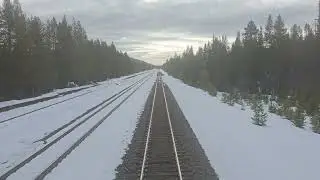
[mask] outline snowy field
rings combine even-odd
[[[267,127],[260,127],[252,124],[251,118],[253,113],[247,106],[246,111],[242,111],[240,107],[231,107],[226,104],[221,103],[220,100],[199,89],[191,87],[178,80],[166,75],[164,80],[170,88],[204,149],[211,163],[214,167],[221,180],[299,180],[303,179],[308,180],[319,180],[320,144],[320,135],[313,133],[308,130],[301,129],[294,127],[291,122],[273,114],[268,114]]]
[[[94,85],[86,85],[84,86],[83,86],[71,88],[57,89],[52,91],[52,92],[41,95],[33,98],[29,98],[18,100],[13,100],[0,102],[0,108],[7,106],[15,105],[18,104],[35,100],[41,99],[43,98],[55,96],[69,91],[76,90],[83,88],[91,87]]]
[[[130,140],[138,119],[139,114],[142,109],[156,77],[155,71],[149,71],[144,73],[140,73],[136,76],[128,79],[130,76],[114,79],[100,83],[101,85],[84,90],[93,92],[80,97],[24,116],[4,123],[0,124],[0,156],[0,175],[44,146],[43,142],[35,142],[62,125],[67,123],[87,110],[98,104],[137,81],[151,73],[153,74],[151,78],[100,126],[58,166],[48,178],[51,179],[111,179],[105,177],[113,177],[113,172],[117,165],[121,163],[121,158]],[[133,88],[105,109],[95,115],[87,122],[65,137],[56,144],[7,179],[32,179],[37,175],[67,149],[96,123],[116,106],[130,93],[136,88]],[[59,97],[52,100],[0,113],[0,121],[2,120],[61,100]],[[67,131],[68,127],[47,140],[49,142]],[[76,94],[85,92],[76,92],[78,93],[68,95],[61,98],[67,98]],[[97,178],[88,178],[93,174],[97,174]],[[68,171],[63,171],[65,166],[69,166]],[[90,115],[89,114],[78,120],[78,122]]]
[[[66,92],[80,89],[84,88],[88,88],[92,87],[92,89],[85,89],[82,93],[84,92],[88,92],[92,90],[96,90],[95,85],[85,85],[83,86],[82,86],[70,88],[56,89],[51,92],[38,96],[33,98],[29,98],[18,100],[13,100],[0,102],[0,108],[4,107],[18,104],[22,103],[36,100],[49,97],[55,96]],[[128,75],[130,76],[124,76],[119,78],[113,79],[108,80],[103,82],[98,82],[97,86],[102,85],[107,85],[111,83],[115,83],[115,82],[124,80],[132,75]],[[77,94],[77,95],[81,94],[81,92],[77,92],[77,93],[73,93],[69,95],[65,95],[69,98],[74,96]],[[145,72],[140,72],[133,75],[138,75],[138,76],[147,73]],[[66,100],[66,97],[65,98]]]

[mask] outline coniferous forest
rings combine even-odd
[[[235,42],[229,46],[226,36],[218,37],[214,36],[212,40],[195,51],[192,47],[188,47],[181,55],[177,55],[167,60],[163,67],[170,74],[182,80],[187,84],[204,89],[213,94],[217,91],[232,93],[239,92],[244,96],[251,94],[258,94],[269,95],[273,97],[277,97],[278,104],[288,107],[295,107],[311,116],[319,114],[320,94],[320,16],[318,19],[317,28],[313,28],[311,24],[306,24],[302,27],[296,24],[291,27],[287,27],[283,18],[279,15],[274,17],[270,14],[266,21],[265,25],[259,26],[253,21],[249,21],[243,30],[238,32]],[[319,128],[320,120],[319,118],[313,122]]]
[[[43,21],[38,17],[34,16],[28,17],[24,13],[18,0],[4,0],[2,6],[0,6],[0,101],[16,98],[22,98],[35,96],[49,91],[56,88],[63,88],[71,81],[81,85],[86,84],[92,81],[100,81],[140,71],[151,67],[149,64],[130,58],[127,54],[117,50],[113,43],[109,44],[103,41],[88,39],[86,31],[79,21],[74,19],[69,23],[65,15],[61,21],[54,18]]]

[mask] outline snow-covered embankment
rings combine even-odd
[[[320,135],[301,129],[294,127],[291,122],[273,114],[268,114],[267,127],[254,126],[251,119],[253,112],[248,108],[243,112],[240,107],[231,107],[226,104],[221,103],[219,99],[211,96],[202,90],[188,86],[181,81],[166,75],[164,80],[169,86],[195,133],[206,153],[212,165],[222,180],[290,180],[300,180],[302,179],[315,180],[319,179],[318,166],[320,159]]]

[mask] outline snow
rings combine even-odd
[[[83,86],[70,88],[66,88],[53,90],[53,92],[47,93],[36,97],[23,99],[19,100],[13,100],[0,102],[0,108],[4,107],[18,104],[35,100],[41,99],[43,98],[55,96],[60,94],[63,93],[74,90],[77,90],[82,88],[93,87],[92,85],[87,85]]]
[[[245,111],[241,110],[240,106],[236,106],[232,107],[222,103],[218,98],[210,96],[207,92],[189,86],[171,76],[165,75],[163,79],[169,86],[200,142],[217,173],[222,180],[233,180],[237,179],[250,180],[288,180],[300,180],[302,179],[315,180],[319,179],[318,165],[320,161],[319,151],[320,153],[320,135],[313,133],[308,130],[300,129],[296,127],[289,121],[273,114],[268,114],[267,127],[260,127],[252,124],[251,118],[254,113],[247,107]]]
[[[115,177],[115,170],[118,165],[122,163],[122,159],[121,158],[125,153],[126,148],[130,142],[134,132],[136,125],[138,121],[139,113],[143,111],[144,105],[154,83],[156,75],[144,85],[125,103],[113,114],[90,136],[54,170],[47,177],[48,180],[65,179],[76,179],[80,180],[95,179],[93,180],[112,179]]]
[[[72,101],[80,98],[79,97],[76,96],[89,96],[86,94],[91,94],[91,93],[100,91],[100,92],[106,88],[113,88],[119,86],[121,86],[123,82],[132,82],[138,78],[141,77],[147,73],[149,71],[137,74],[139,75],[131,79],[127,80],[125,79],[130,76],[125,76],[120,78],[112,79],[104,82],[100,82],[100,86],[94,86],[90,88],[74,93],[56,98],[50,100],[27,106],[14,109],[4,112],[0,113],[0,122],[4,120],[6,120],[32,111],[47,106],[49,106],[56,103],[63,102],[64,105],[67,101],[64,100],[66,100],[75,97],[78,97],[76,98],[72,99]],[[64,89],[65,90],[60,90],[59,93],[63,91],[69,91]],[[0,123],[0,127],[1,129],[1,125]],[[52,108],[51,106],[49,109]],[[20,101],[18,102],[21,103]]]
[[[237,179],[252,180],[287,180],[299,180],[303,179],[318,180],[318,169],[320,146],[320,135],[311,132],[309,126],[305,129],[296,128],[291,122],[273,114],[268,114],[267,127],[260,127],[252,124],[251,118],[253,113],[248,106],[244,112],[239,105],[232,107],[220,102],[219,93],[218,98],[211,96],[203,90],[191,87],[172,77],[165,75],[163,78],[170,88],[184,113],[221,180],[233,180]],[[149,73],[153,72],[153,77],[149,80],[108,118],[83,142],[64,159],[46,178],[50,180],[63,179],[96,179],[114,179],[116,167],[122,163],[122,158],[132,138],[140,114],[156,78],[155,71],[148,71],[131,78],[124,77],[102,82],[100,86],[92,87],[87,90],[33,105],[15,109],[0,114],[0,120],[20,114],[50,104],[86,91],[93,91],[88,94],[52,107],[38,111],[0,125],[0,175],[7,171],[7,167],[11,167],[20,162],[36,151],[45,146],[42,142],[32,143],[76,117],[82,113],[145,76]],[[42,154],[12,175],[8,179],[12,180],[25,179],[33,179],[64,152],[96,123],[127,96],[132,90],[130,91],[93,117],[54,145]],[[75,125],[76,123],[48,139],[49,143]],[[90,113],[76,122],[80,122],[91,114]]]
[[[140,73],[138,76],[128,79],[125,77],[110,80],[106,82],[102,82],[100,86],[93,87],[96,89],[88,88],[93,92],[91,93],[80,97],[60,104],[52,107],[35,112],[19,118],[15,120],[0,124],[0,144],[5,144],[5,148],[0,147],[0,175],[7,171],[7,168],[12,166],[20,162],[37,150],[45,146],[42,142],[33,143],[47,134],[73,119],[92,107],[100,103],[104,100],[123,89],[129,86],[138,80],[150,73],[150,70],[144,73]],[[68,135],[52,147],[22,168],[16,173],[8,179],[31,179],[52,162],[57,156],[65,151],[69,147],[84,133],[90,128],[122,100],[131,90],[122,97],[115,101],[108,107],[94,116],[84,124]],[[21,111],[28,111],[32,109],[44,106],[48,104],[48,102],[44,102],[33,105],[8,111],[0,114],[0,115],[7,114],[0,118],[6,117],[9,113],[13,115],[21,113]],[[135,111],[136,115],[131,118],[137,120],[137,114],[139,106],[134,107],[127,112]],[[152,79],[144,85],[142,89],[151,89]],[[60,135],[69,129],[69,127],[49,139],[48,142],[52,141],[56,137]],[[138,97],[142,100],[133,103],[144,102],[147,98]],[[79,122],[91,114],[90,112],[89,114],[76,121]],[[139,93],[146,93],[146,91],[139,90]],[[121,112],[121,114],[127,114],[126,109],[124,109],[125,113]],[[59,101],[58,98],[53,100]],[[118,149],[119,153],[122,150]],[[122,141],[118,139],[120,143]]]
[[[77,87],[58,89],[56,89],[51,92],[41,95],[36,97],[23,99],[19,100],[13,100],[0,102],[0,108],[4,107],[18,104],[26,102],[28,102],[44,98],[56,96],[66,92],[80,89],[85,88],[93,88],[93,90],[97,88],[95,88],[96,86],[94,85],[106,85],[114,83],[117,83],[117,81],[121,81],[131,76],[137,75],[138,76],[142,75],[148,72],[149,71],[143,71],[145,72],[134,73],[136,74],[120,77],[121,78],[110,79],[106,81],[95,83],[89,84],[91,85],[86,85]],[[65,95],[69,97],[69,98],[74,96],[75,93],[71,93],[74,95]],[[87,89],[86,89],[83,91],[91,91]]]

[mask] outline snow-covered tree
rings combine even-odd
[[[267,114],[264,110],[263,104],[261,100],[257,100],[253,105],[252,108],[254,112],[254,116],[252,117],[253,123],[254,124],[260,126],[266,126],[267,118]]]
[[[292,121],[296,127],[303,128],[305,124],[305,111],[300,107],[298,107],[294,112],[293,116]]]
[[[320,110],[318,107],[318,109],[313,115],[311,118],[312,128],[313,132],[320,134]]]
[[[222,96],[221,102],[222,100],[222,102],[227,104],[231,106],[234,106],[235,102],[233,98],[233,95],[232,95],[228,93],[223,93]]]
[[[269,112],[272,113],[276,113],[277,112],[277,108],[275,102],[273,101],[271,101],[269,105]]]
[[[245,103],[243,99],[239,101],[241,102],[239,103],[241,107],[241,110],[245,110],[246,108],[245,107]]]

